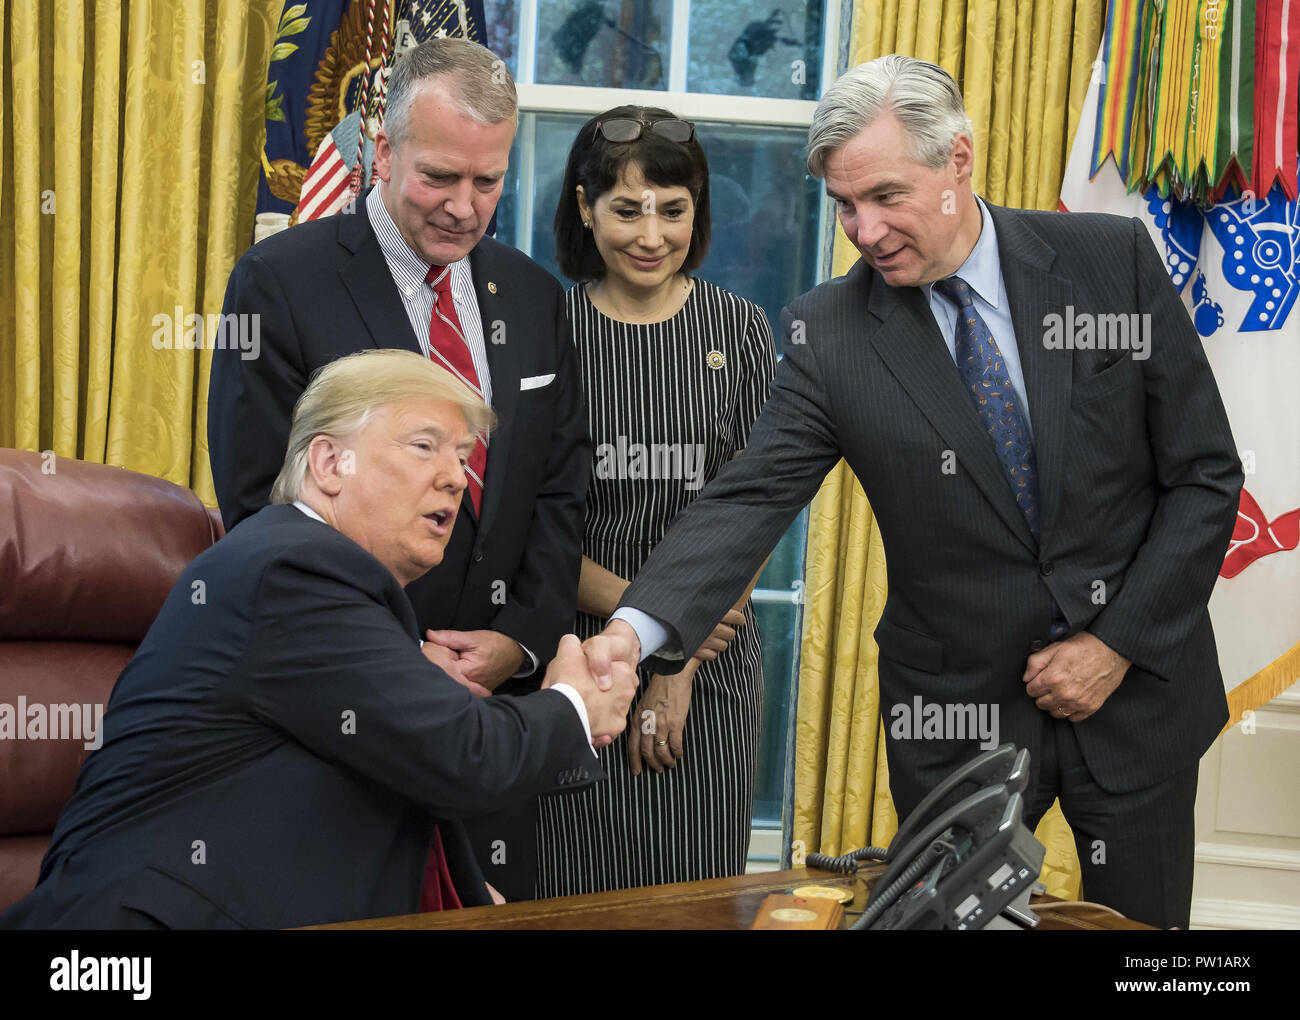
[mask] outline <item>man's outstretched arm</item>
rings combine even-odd
[[[747,445],[676,519],[631,583],[606,630],[585,644],[594,674],[607,675],[610,660],[632,661],[626,657],[650,658],[655,669],[670,673],[680,669],[688,652],[700,647],[715,625],[736,602],[760,566],[841,455],[817,358],[817,338],[811,334],[798,344],[791,338],[794,314],[789,307],[782,312],[786,354],[776,371],[772,392],[754,426]],[[657,620],[662,630],[625,611],[628,607]]]

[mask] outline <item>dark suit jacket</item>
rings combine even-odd
[[[246,521],[187,567],[113,691],[104,720],[105,745],[89,756],[60,818],[34,891],[0,917],[0,927],[284,927],[417,912],[432,828],[438,824],[452,878],[465,905],[485,904],[489,898],[459,820],[540,794],[578,788],[602,775],[573,707],[560,692],[541,691],[519,698],[476,699],[422,656],[409,599],[385,567],[345,535],[290,506],[276,505]]]
[[[1048,642],[1053,597],[1074,633],[1087,630],[1134,663],[1123,682],[1096,714],[1074,726],[1095,781],[1111,792],[1142,788],[1197,760],[1228,718],[1207,603],[1232,528],[1242,475],[1220,396],[1197,335],[1140,221],[1108,216],[1027,212],[990,206],[1025,379],[1039,475],[1041,548],[1028,530],[970,394],[963,388],[921,288],[889,288],[864,262],[797,299],[782,313],[787,340],[772,392],[746,448],[680,516],[625,594],[624,601],[671,624],[686,649],[698,646],[841,455],[860,479],[880,524],[888,567],[888,599],[877,631],[880,683],[894,796],[902,813],[976,747],[969,742],[889,738],[894,704],[999,705],[1000,738],[1028,746],[1036,764],[1042,716],[1020,683],[1028,655]],[[1134,312],[1151,316],[1150,358],[1140,362],[1122,351],[1045,349],[1044,319],[1071,306],[1080,313]]]
[[[467,493],[443,562],[408,588],[421,629],[492,629],[518,640],[546,663],[574,619],[590,449],[581,390],[560,284],[517,250],[485,238],[469,254],[483,324],[497,424],[490,441],[481,520],[476,519]],[[264,506],[284,458],[293,407],[315,371],[339,357],[368,348],[420,349],[362,201],[357,211],[299,225],[256,244],[237,263],[228,282],[223,314],[260,313],[260,357],[244,361],[239,350],[214,350],[209,389],[208,441],[216,493],[227,529]],[[520,391],[521,379],[554,374],[550,384]],[[536,689],[542,677],[540,669],[522,687]]]

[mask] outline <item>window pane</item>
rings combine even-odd
[[[527,128],[529,115],[523,114],[516,132],[508,158],[508,168],[501,195],[488,233],[498,241],[525,250],[523,243],[524,239],[519,237],[516,228],[517,213],[520,185],[518,172],[520,156],[521,139]]]
[[[761,576],[757,588],[785,591],[795,590],[795,581],[803,579],[805,544],[807,525],[807,509],[804,508],[774,550]]]
[[[589,117],[584,114],[559,114],[538,113],[523,115],[517,139],[530,129],[535,130],[534,179],[522,185],[532,187],[531,244],[529,251],[531,257],[559,279],[566,288],[575,283],[560,272],[555,255],[555,245],[552,225],[570,147],[580,127]],[[518,172],[517,153],[512,150],[505,191],[514,191]],[[507,238],[500,232],[497,238],[520,247],[522,238]],[[503,231],[507,225],[499,215],[499,226]]]
[[[818,234],[821,200],[818,182],[807,174],[804,155],[808,135],[805,129],[725,125],[701,122],[696,130],[709,162],[712,240],[709,254],[697,273],[704,278],[759,304],[767,312],[779,353],[782,346],[779,313],[786,303],[816,285],[819,257]]]
[[[483,44],[505,62],[512,77],[517,80],[518,72],[518,52],[517,54],[519,6],[518,0],[484,0],[484,12],[486,24],[486,37]]]
[[[763,640],[764,686],[764,705],[756,777],[752,824],[757,827],[780,827],[789,751],[787,740],[791,718],[796,707],[792,702],[792,680],[795,657],[800,637],[801,608],[791,603],[755,603],[755,612]]]
[[[768,9],[743,0],[693,0],[690,6],[690,32],[687,91],[713,94],[746,95],[813,100],[818,99],[823,41],[823,5],[821,0],[798,0]]]
[[[668,54],[672,17],[670,0],[538,0],[536,79],[537,83],[583,85],[615,88],[666,89],[668,85]]]
[[[755,793],[754,825],[779,827],[782,822],[782,804],[787,773],[792,763],[791,722],[796,711],[793,680],[800,642],[803,605],[792,597],[790,602],[754,602],[755,613],[763,638],[764,675],[765,679],[764,705]],[[758,588],[794,589],[793,580],[803,578],[808,513],[805,507],[778,544],[759,582]]]

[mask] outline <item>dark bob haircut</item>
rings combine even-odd
[[[583,227],[576,194],[577,185],[582,185],[589,208],[601,196],[616,186],[625,168],[636,164],[649,184],[660,187],[682,186],[691,194],[695,209],[691,244],[681,270],[688,273],[700,265],[708,251],[710,236],[708,169],[704,153],[696,138],[686,143],[675,142],[647,130],[632,142],[610,142],[596,129],[600,122],[618,118],[636,119],[646,126],[657,121],[679,119],[664,109],[627,105],[611,109],[588,121],[580,130],[569,153],[554,222],[558,264],[566,276],[581,283],[603,277],[606,269],[590,230]]]

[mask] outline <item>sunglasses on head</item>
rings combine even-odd
[[[640,138],[643,133],[647,129],[669,140],[680,143],[686,143],[693,139],[695,127],[692,122],[676,119],[665,119],[646,124],[639,120],[628,118],[616,118],[606,121],[598,122],[596,130],[610,142],[630,142]]]

